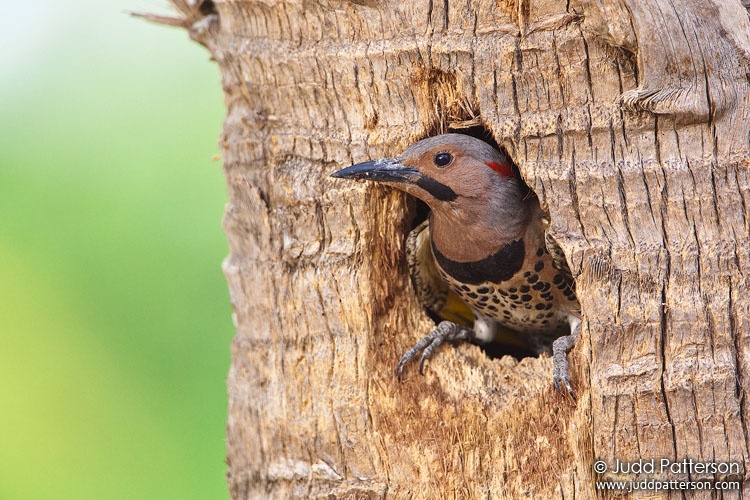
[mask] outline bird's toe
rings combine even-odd
[[[420,362],[418,367],[420,374],[424,375],[424,365],[426,360],[431,358],[437,349],[446,341],[453,341],[470,340],[474,338],[473,330],[448,321],[443,321],[428,335],[419,340],[415,345],[404,353],[400,359],[396,369],[397,378],[401,381],[404,368],[410,362],[421,352]]]

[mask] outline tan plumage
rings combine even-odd
[[[430,242],[429,219],[426,219],[409,233],[406,243],[406,254],[410,277],[420,304],[436,318],[469,327],[474,325],[474,314],[469,306],[455,293],[441,276],[432,253]],[[511,329],[500,326],[492,341],[499,344],[497,350],[538,353],[539,349],[517,332]]]

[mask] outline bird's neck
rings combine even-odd
[[[442,255],[454,261],[461,262],[473,262],[481,260],[496,253],[502,248],[510,243],[523,239],[528,229],[533,208],[528,201],[524,200],[511,210],[494,211],[490,210],[483,213],[454,212],[444,213],[437,211],[432,212],[430,221],[431,235],[433,244]]]

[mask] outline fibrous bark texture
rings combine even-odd
[[[596,498],[594,460],[657,458],[739,462],[743,482],[749,455],[750,305],[749,132],[750,22],[740,0],[321,0],[204,1],[200,10],[179,1],[193,37],[207,46],[221,70],[228,112],[221,141],[230,200],[225,220],[231,253],[225,263],[237,324],[229,378],[228,477],[232,497],[554,498]],[[569,357],[578,398],[576,405],[552,391],[550,358],[490,359],[475,345],[444,349],[431,361],[423,378],[412,367],[401,384],[393,374],[398,357],[433,326],[417,304],[407,278],[403,248],[414,210],[413,202],[393,190],[329,179],[330,172],[358,161],[397,155],[412,141],[465,124],[481,123],[508,152],[551,215],[553,230],[575,274],[583,315],[582,337]],[[746,483],[728,497],[750,496]]]

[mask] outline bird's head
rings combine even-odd
[[[507,157],[488,143],[470,136],[461,134],[444,134],[422,140],[411,145],[398,158],[386,158],[356,164],[333,173],[331,177],[370,180],[393,186],[422,200],[436,213],[450,214],[458,218],[487,217],[489,213],[500,215],[504,212],[517,210],[525,195],[521,182]]]

